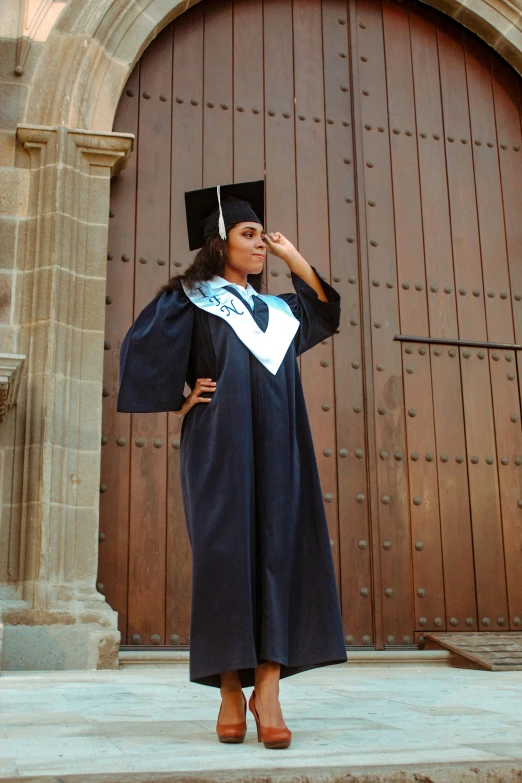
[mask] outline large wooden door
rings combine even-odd
[[[516,630],[522,625],[522,440],[519,381],[522,334],[522,223],[521,80],[495,53],[456,23],[419,4],[369,0],[203,0],[164,30],[145,52],[122,93],[114,128],[137,135],[129,167],[113,180],[109,242],[101,494],[99,589],[119,615],[123,644],[184,646],[189,642],[190,556],[179,487],[179,420],[173,416],[116,414],[119,346],[134,317],[168,277],[191,263],[185,232],[183,191],[267,175],[267,230],[281,230],[340,292],[344,300],[341,332],[301,357],[301,368],[320,471],[348,647],[411,647],[429,630]],[[266,281],[271,294],[289,290],[289,275],[282,261],[269,256]]]

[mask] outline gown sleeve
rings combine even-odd
[[[292,272],[292,282],[296,292],[279,295],[290,307],[294,316],[300,321],[300,326],[294,339],[296,354],[299,355],[318,344],[322,340],[328,338],[338,330],[340,321],[340,296],[335,289],[319,277],[316,268],[312,267],[329,301],[321,301],[316,292],[301,278]]]
[[[183,291],[160,292],[141,312],[123,339],[120,354],[120,385],[117,403],[117,411],[144,413],[180,410],[185,399],[183,393],[189,362],[195,309]]]

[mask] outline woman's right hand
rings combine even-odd
[[[184,416],[192,407],[198,403],[209,403],[213,399],[210,397],[203,397],[200,395],[204,392],[214,392],[217,384],[209,378],[197,378],[194,388],[187,397],[181,409],[172,413],[178,416]]]

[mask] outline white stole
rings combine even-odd
[[[196,306],[221,318],[229,324],[239,338],[251,352],[272,374],[276,374],[282,362],[300,324],[285,301],[275,296],[259,295],[268,306],[269,316],[267,331],[263,332],[256,323],[250,311],[238,298],[222,287],[210,286],[203,282],[197,284],[198,288],[191,289],[182,283],[186,295]]]

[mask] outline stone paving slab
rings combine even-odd
[[[14,777],[7,779],[16,783],[83,783],[87,780],[91,783],[519,783],[522,779],[522,768],[511,763],[503,762],[498,764],[438,765],[428,765],[392,767],[361,767],[353,771],[342,768],[329,768],[319,767],[285,773],[273,768],[253,771],[237,771],[220,770],[210,773],[148,774],[144,773],[104,775],[95,774],[87,778],[81,775]]]
[[[522,672],[493,672],[453,669],[443,665],[367,666],[337,665],[307,672],[280,681],[281,701],[286,721],[294,735],[289,749],[270,751],[257,741],[253,717],[248,713],[248,733],[243,745],[220,744],[214,731],[220,700],[219,690],[189,683],[186,663],[167,666],[125,667],[118,671],[46,672],[4,672],[0,678],[0,781],[45,783],[163,783],[226,781],[233,783],[397,783],[522,782]]]

